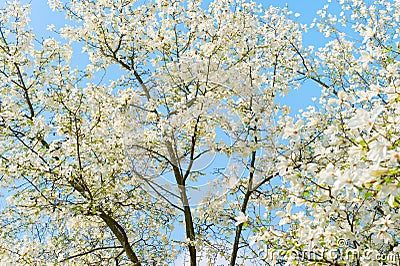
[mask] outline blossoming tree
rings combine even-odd
[[[280,172],[287,189],[287,201],[286,210],[277,212],[280,227],[265,227],[253,239],[269,251],[269,260],[292,265],[377,265],[381,264],[394,265],[399,262],[399,213],[400,136],[399,41],[399,11],[400,5],[398,1],[377,1],[368,4],[363,1],[342,1],[339,14],[331,14],[328,4],[318,13],[320,18],[314,25],[328,38],[327,43],[304,62],[307,75],[323,87],[323,92],[318,105],[310,107],[298,117],[297,122],[290,127],[296,129],[296,134],[285,135],[292,148],[292,154],[280,157],[281,168]]]
[[[149,1],[144,3],[126,0],[78,1],[49,1],[50,8],[65,14],[70,23],[61,29],[50,28],[57,37],[40,39],[29,26],[29,7],[16,2],[6,3],[0,14],[0,102],[1,184],[8,201],[1,214],[0,262],[17,264],[160,265],[172,263],[182,254],[186,254],[191,266],[206,262],[212,265],[221,260],[233,266],[239,263],[262,264],[318,264],[339,265],[343,258],[324,251],[333,249],[338,252],[351,248],[372,251],[367,255],[397,252],[399,141],[398,48],[396,44],[400,4],[382,1],[368,7],[361,1],[341,1],[344,10],[338,18],[329,14],[328,6],[319,12],[321,18],[315,24],[331,41],[317,52],[302,46],[302,31],[287,9],[263,8],[255,2],[216,0],[205,9],[200,1]],[[320,103],[297,116],[290,115],[289,108],[280,104],[276,97],[299,87],[305,78],[323,87]],[[77,47],[89,58],[76,68],[71,63]],[[361,255],[355,261],[363,265],[374,261]],[[316,252],[303,256],[298,254],[311,248]],[[348,39],[361,36],[359,44]],[[206,167],[198,167],[211,157]],[[354,30],[346,29],[350,22]]]

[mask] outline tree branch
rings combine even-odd
[[[64,262],[68,260],[82,256],[84,256],[99,250],[111,249],[124,248],[121,246],[109,246],[107,247],[102,247],[94,248],[88,251],[87,251],[77,254],[70,256],[60,261],[60,262]]]

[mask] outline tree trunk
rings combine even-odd
[[[129,243],[129,241],[124,229],[119,225],[117,221],[116,221],[109,215],[102,211],[100,211],[99,217],[104,221],[111,230],[113,233],[117,238],[121,244],[127,256],[134,266],[141,266],[141,264],[135,253]]]
[[[180,186],[180,189],[182,201],[184,209],[185,224],[186,234],[186,238],[190,240],[188,246],[190,257],[190,265],[192,266],[196,266],[196,250],[195,246],[193,242],[195,241],[195,233],[193,223],[190,206],[189,207],[188,199],[186,194],[186,190],[185,186]]]

